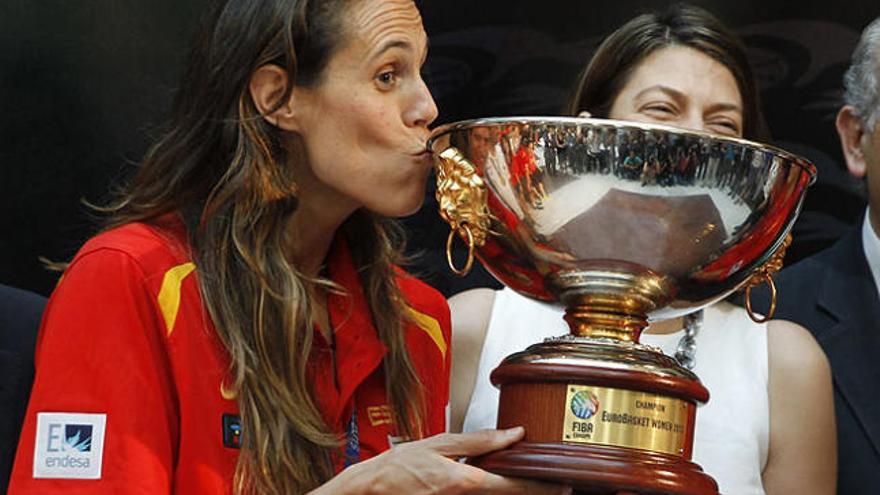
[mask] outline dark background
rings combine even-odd
[[[98,217],[81,203],[83,199],[99,204],[107,200],[110,189],[130,173],[164,119],[189,40],[205,0],[3,0],[0,4],[0,231],[0,282],[48,294],[58,275],[44,270],[38,257],[67,260],[98,226]],[[438,123],[483,116],[557,114],[578,71],[603,36],[639,12],[664,6],[669,2],[626,0],[607,2],[544,0],[538,1],[428,0],[418,2],[431,40],[431,52],[425,73],[441,111]],[[765,111],[777,144],[812,159],[820,170],[818,183],[809,191],[788,261],[801,258],[829,244],[859,219],[865,205],[861,183],[850,178],[843,167],[833,123],[840,101],[840,79],[862,28],[880,13],[875,0],[797,2],[748,0],[739,2],[695,1],[715,13],[744,38],[760,81]],[[430,185],[424,209],[407,220],[415,264],[412,268],[447,294],[472,286],[491,284],[491,278],[481,269],[461,281],[449,275],[442,252],[448,230],[438,219]]]

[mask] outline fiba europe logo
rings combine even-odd
[[[595,414],[599,407],[599,402],[596,396],[592,393],[585,390],[580,390],[572,396],[570,407],[573,414],[580,419],[586,420],[590,418]]]

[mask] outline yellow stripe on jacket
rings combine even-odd
[[[447,350],[447,344],[444,338],[439,322],[434,318],[407,306],[406,310],[409,316],[417,326],[426,332],[436,345],[445,360]]]
[[[165,273],[157,299],[166,327],[167,335],[170,335],[173,331],[180,304],[182,282],[195,268],[194,263],[188,262],[174,267],[170,269]]]

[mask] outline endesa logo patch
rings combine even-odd
[[[37,413],[37,422],[33,472],[34,478],[77,479],[101,479],[102,458],[107,414],[54,413]]]

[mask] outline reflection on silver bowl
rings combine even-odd
[[[521,294],[544,300],[556,300],[571,305],[613,306],[625,313],[642,314],[654,320],[688,313],[721,299],[744,284],[782,244],[799,210],[805,189],[815,179],[815,168],[806,160],[776,148],[739,139],[657,125],[598,119],[539,117],[477,119],[451,124],[435,129],[428,146],[438,158],[438,192],[443,213],[463,239],[474,238],[477,256],[495,277]]]

